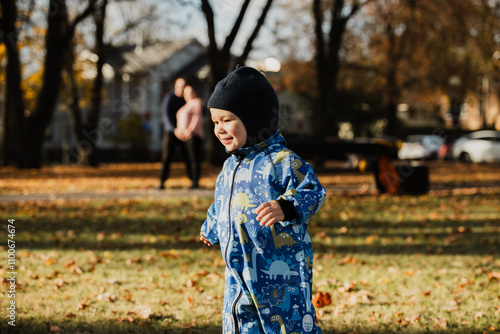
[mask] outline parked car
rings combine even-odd
[[[398,158],[404,160],[413,160],[436,159],[438,155],[438,151],[440,147],[445,141],[445,139],[437,135],[412,135],[407,137],[406,141],[404,141],[398,153]]]
[[[476,131],[463,136],[456,140],[453,146],[453,159],[460,160],[466,162],[491,162],[500,161],[500,131],[488,130],[483,130],[479,131]]]

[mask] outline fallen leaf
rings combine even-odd
[[[79,275],[83,273],[83,271],[79,266],[75,265],[70,268],[70,273],[76,274]]]
[[[344,283],[344,286],[339,288],[338,289],[339,292],[343,293],[353,291],[356,287],[356,283],[354,282],[350,282],[352,283]]]
[[[355,257],[347,256],[342,259],[341,259],[336,262],[340,265],[351,264],[356,264],[357,260]]]
[[[75,263],[75,262],[74,260],[70,260],[63,265],[67,268],[68,268],[72,267]]]
[[[65,315],[66,318],[75,318],[76,316],[75,314],[71,312],[67,312]]]
[[[219,274],[215,273],[210,273],[206,275],[206,278],[213,282],[215,282],[221,279],[223,277]]]
[[[459,309],[458,302],[456,300],[452,299],[449,304],[448,306],[443,307],[443,311],[444,310],[448,312],[450,312],[457,311]]]
[[[136,314],[139,318],[144,319],[148,319],[151,314],[152,308],[146,305],[138,305],[126,313],[129,314]]]
[[[179,258],[182,256],[175,250],[171,250],[167,251],[163,251],[159,253],[159,256],[164,257],[167,259],[174,259]]]
[[[206,270],[204,270],[204,271],[196,273],[195,276],[196,277],[205,276],[209,275],[209,272]]]
[[[371,235],[365,238],[365,244],[369,245],[373,243],[374,239],[378,237],[378,235]]]
[[[496,279],[500,279],[500,272],[491,272],[489,273],[488,274],[488,279],[491,280]]]
[[[139,257],[135,257],[133,258],[127,259],[126,264],[129,265],[137,263],[141,263],[142,261]]]
[[[446,318],[440,319],[436,318],[438,319],[433,319],[435,326],[439,328],[444,329],[447,327],[447,320]]]
[[[417,315],[413,315],[410,319],[410,321],[412,324],[416,324],[420,322],[421,318],[419,314],[415,314]]]
[[[111,284],[122,285],[122,282],[119,281],[113,278],[110,278],[107,282]]]
[[[60,327],[56,326],[51,326],[50,328],[50,332],[54,333],[58,333],[63,331]]]
[[[197,285],[197,281],[189,279],[188,279],[186,283],[186,287],[189,288],[187,289],[195,287]]]
[[[332,303],[331,296],[328,292],[324,293],[322,292],[318,292],[313,296],[312,301],[312,302],[315,308],[321,308],[329,305]]]
[[[156,261],[158,260],[156,256],[152,255],[147,255],[146,254],[145,259],[148,263],[154,262],[158,262]]]
[[[77,308],[77,311],[86,309],[87,308],[91,305],[87,304],[88,300],[89,299],[85,298],[84,299]]]
[[[65,283],[64,279],[63,279],[59,277],[58,279],[57,277],[54,281],[54,283],[57,288],[61,288]]]
[[[406,327],[408,325],[408,321],[404,320],[400,318],[399,320],[398,318],[398,324],[399,322],[401,326]]]
[[[115,297],[117,296],[107,293],[102,293],[104,294],[99,294],[96,299],[101,301],[110,302],[115,302],[117,298]]]

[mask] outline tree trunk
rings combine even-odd
[[[328,34],[328,42],[326,42],[323,30],[323,22],[324,18],[321,0],[314,0],[312,8],[313,16],[315,21],[316,51],[316,56],[315,56],[318,85],[318,102],[316,106],[316,112],[315,129],[317,134],[322,138],[328,135],[336,134],[337,124],[334,107],[334,100],[337,93],[337,79],[340,66],[340,51],[345,30],[348,20],[358,11],[361,5],[357,2],[352,3],[350,11],[347,15],[343,14],[345,11],[344,0],[335,0],[331,9],[331,15],[330,30]],[[369,1],[364,2],[364,4],[368,3]]]
[[[102,140],[102,133],[98,128],[98,122],[102,101],[102,93],[104,82],[102,69],[104,64],[104,43],[103,39],[104,33],[104,27],[107,2],[106,0],[94,14],[94,18],[96,26],[95,37],[95,52],[98,56],[96,67],[96,76],[92,90],[91,107],[87,115],[85,123],[82,130],[78,133],[79,139],[78,148],[78,163],[84,165],[89,165],[95,167],[99,165],[97,157],[97,146]]]
[[[46,55],[44,65],[43,84],[37,100],[37,106],[33,113],[25,120],[21,140],[21,145],[18,160],[18,168],[40,168],[42,165],[42,155],[44,136],[46,130],[52,119],[59,96],[59,88],[61,80],[61,74],[66,53],[67,47],[67,12],[65,0],[50,0],[50,7],[48,15],[48,27],[46,37]]]
[[[208,48],[208,59],[211,71],[209,80],[211,91],[213,91],[217,83],[225,77],[232,69],[232,59],[231,48],[238,33],[251,0],[245,0],[242,4],[239,14],[231,30],[226,39],[222,48],[218,48],[215,36],[216,34],[214,20],[214,13],[209,0],[201,0],[201,10],[205,17],[207,24],[207,31],[209,43]],[[267,0],[265,5],[262,10],[261,15],[257,22],[253,31],[249,38],[241,55],[236,58],[237,65],[243,65],[253,47],[253,42],[256,38],[264,22],[268,12],[272,4],[273,0]],[[208,143],[207,156],[210,163],[218,165],[224,160],[226,155],[220,144],[216,143],[214,136],[208,136]]]
[[[19,56],[19,52],[17,47],[18,41],[18,33],[15,26],[17,18],[17,9],[15,1],[9,0],[0,0],[0,4],[2,11],[0,22],[3,33],[3,41],[6,47],[7,56],[5,105],[3,118],[2,141],[3,145],[0,149],[0,165],[8,165],[12,160],[12,155],[19,152],[20,137],[24,133],[21,126],[24,115],[24,106],[21,87],[21,68]]]
[[[70,108],[72,128],[78,142],[82,141],[83,126],[80,105],[79,107],[80,101],[78,91],[78,87],[75,74],[73,67],[75,60],[74,43],[73,38],[70,38],[69,43],[68,49],[67,60],[65,63],[66,69],[66,74],[69,88],[70,96],[70,100],[69,104]],[[63,157],[63,161],[66,159]]]

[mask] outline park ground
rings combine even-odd
[[[204,166],[200,189],[191,191],[182,164],[175,164],[165,192],[157,190],[160,164],[112,164],[94,168],[52,165],[37,171],[20,171],[13,168],[0,168],[0,210],[3,223],[0,232],[0,248],[4,258],[0,264],[0,307],[2,311],[0,333],[220,333],[224,267],[218,248],[207,248],[198,241],[199,228],[213,199],[212,194],[218,169]],[[341,170],[341,163],[331,163],[317,171],[320,180],[328,190],[328,197],[323,209],[310,221],[309,230],[315,250],[313,293],[328,293],[332,303],[317,308],[318,323],[325,333],[500,333],[500,164],[469,165],[451,162],[433,162],[429,164],[431,189],[427,194],[417,196],[377,194],[372,174]],[[8,240],[15,240],[15,298],[9,296]],[[15,327],[8,324],[7,307],[15,299]],[[15,219],[14,230],[8,231],[8,219]]]

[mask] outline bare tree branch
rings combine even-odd
[[[245,63],[246,60],[253,47],[252,45],[265,21],[268,12],[271,7],[273,0],[268,0],[265,5],[261,14],[252,33],[247,41],[246,45],[243,52],[242,53],[238,59],[237,63]]]
[[[217,50],[217,44],[215,36],[215,35],[214,12],[208,0],[201,0],[201,9],[204,14],[205,17],[207,22],[207,30],[209,41],[209,46],[210,52],[216,52]]]
[[[238,16],[232,29],[230,33],[226,38],[226,40],[221,51],[225,54],[229,54],[230,50],[235,39],[241,26],[244,17],[249,5],[250,1],[251,0],[245,0],[241,8]]]

